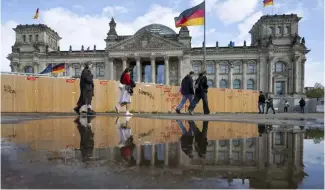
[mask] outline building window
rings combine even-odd
[[[193,65],[193,70],[195,74],[199,74],[200,72],[200,64],[198,62],[194,62]]]
[[[255,73],[255,64],[249,64],[248,67],[248,72],[246,72],[251,74]]]
[[[29,35],[29,42],[32,42],[32,35]]]
[[[232,142],[235,147],[236,147],[240,145],[240,140],[238,139],[233,139]]]
[[[26,35],[21,36],[23,37],[23,42],[26,42]]]
[[[227,88],[228,87],[227,82],[225,79],[224,79],[220,80],[220,82],[219,87],[222,88]]]
[[[227,72],[228,74],[228,65],[226,64],[221,64],[220,67],[220,73],[226,74]]]
[[[79,64],[75,64],[73,65],[74,69],[75,76],[80,77],[81,73],[81,66]]]
[[[285,70],[285,64],[282,62],[277,62],[275,65],[275,72],[284,72]]]
[[[31,66],[27,66],[24,68],[24,72],[27,73],[34,73],[34,68]]]
[[[281,27],[280,26],[276,28],[276,35],[280,35],[281,33]]]
[[[240,152],[236,152],[238,151],[234,152],[233,152],[232,156],[232,160],[238,161],[239,159],[240,161]]]
[[[255,139],[253,138],[248,138],[247,140],[246,138],[246,142],[248,146],[248,147],[252,147],[255,143]]]
[[[253,152],[246,152],[246,160],[251,161],[253,160]]]
[[[234,73],[241,73],[241,66],[239,65],[234,65]]]
[[[214,74],[215,70],[214,72],[214,65],[212,64],[207,64],[207,74]]]
[[[234,80],[233,85],[233,89],[240,89],[241,87],[240,81],[241,80],[238,79]]]
[[[284,95],[285,88],[285,84],[284,81],[277,81],[275,84],[276,90],[276,94],[279,95]]]
[[[272,32],[273,28],[271,27],[269,27],[267,33],[268,35],[272,35]]]
[[[284,136],[283,132],[276,132],[275,135],[275,145],[284,145]]]
[[[209,88],[213,87],[213,80],[208,80],[207,83],[209,87]]]
[[[105,65],[103,64],[97,64],[97,70],[96,75],[100,77],[104,77],[105,73]]]
[[[220,151],[219,154],[219,160],[220,160],[224,161],[226,158],[226,153],[224,151]]]
[[[35,36],[35,41],[38,42],[39,40],[39,35],[37,33]]]
[[[286,36],[289,32],[289,27],[287,26],[288,27],[284,27],[284,33]]]
[[[277,164],[283,164],[284,162],[284,157],[278,154],[274,155],[274,163]]]
[[[254,80],[253,79],[249,79],[247,82],[247,89],[250,90],[254,90]]]
[[[227,141],[225,140],[220,140],[219,143],[220,146],[223,147],[227,145]]]

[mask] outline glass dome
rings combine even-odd
[[[176,34],[176,32],[170,28],[166,26],[159,24],[151,24],[149,25],[148,25],[138,30],[135,34],[136,35],[141,34],[146,32],[155,33],[161,35],[171,35]]]

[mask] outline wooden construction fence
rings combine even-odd
[[[14,75],[1,75],[1,112],[72,112],[79,97],[80,92],[78,79],[71,79]],[[136,112],[156,112],[161,113],[174,112],[182,97],[177,86],[168,86],[155,84],[139,83],[134,90],[134,94],[132,98],[132,102],[130,106],[130,110]],[[246,90],[226,89],[210,88],[208,94],[208,100],[210,109],[212,113],[219,112],[257,112],[257,107],[258,91]],[[119,90],[117,81],[94,80],[95,86],[95,93],[92,104],[93,109],[98,112],[109,112],[113,111],[119,97]],[[203,112],[201,101],[194,112]],[[182,111],[186,111],[190,103],[187,102]]]
[[[55,151],[63,149],[72,149],[80,147],[80,135],[73,118],[63,118],[59,119],[55,119],[35,120],[26,122],[19,124],[3,124],[1,127],[1,138],[7,138],[12,141],[19,144],[24,144],[35,150],[44,150]],[[181,129],[175,121],[167,120],[159,120],[140,118],[131,118],[128,123],[127,127],[131,129],[131,133],[135,144],[157,144],[178,142],[182,134]],[[254,138],[258,136],[257,124],[226,122],[209,122],[207,136],[208,140],[222,140],[237,139]],[[120,137],[118,131],[118,125],[116,125],[116,118],[112,117],[98,117],[91,121],[92,127],[92,131],[94,134],[94,148],[99,148],[114,147],[118,145],[120,141]],[[197,121],[196,123],[198,128],[202,131],[202,121]],[[120,123],[126,123],[126,117],[120,117]],[[183,125],[188,129],[189,125],[187,121],[182,121]]]

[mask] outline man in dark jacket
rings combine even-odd
[[[190,106],[189,107],[189,113],[192,115],[195,108],[198,102],[202,99],[203,103],[203,106],[204,114],[210,114],[210,111],[208,105],[207,92],[208,94],[208,86],[207,82],[206,71],[202,71],[204,72],[200,73],[198,79],[196,80],[195,87],[195,94],[194,98],[191,102]]]
[[[194,126],[190,125],[190,127],[188,131],[181,121],[177,120],[176,121],[178,125],[181,129],[182,131],[182,135],[180,139],[181,144],[181,148],[183,152],[191,158],[193,158],[193,149],[194,135],[194,131],[197,129],[192,127]]]
[[[87,115],[94,115],[95,113],[91,108],[91,104],[92,98],[94,95],[94,89],[93,76],[90,70],[90,67],[88,63],[85,63],[84,69],[83,70],[81,74],[80,81],[80,95],[77,105],[74,109],[75,112],[79,115],[80,115],[80,108],[82,111],[82,113],[87,113]]]
[[[301,100],[299,102],[300,107],[301,111],[301,113],[304,113],[305,102],[304,98],[301,98]]]
[[[274,115],[275,113],[275,111],[273,105],[273,98],[271,97],[269,97],[266,103],[267,103],[267,109],[265,114],[268,114],[268,110],[271,108],[273,112]]]
[[[180,111],[188,99],[190,103],[193,99],[194,94],[193,81],[193,77],[194,73],[192,70],[190,73],[183,78],[181,85],[180,91],[183,96],[183,97],[180,103],[176,109],[176,111],[179,115],[180,113]]]
[[[259,114],[264,114],[265,101],[265,97],[262,91],[260,91],[259,99],[258,100],[258,104]],[[262,113],[260,107],[260,106],[262,106]]]

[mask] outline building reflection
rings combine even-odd
[[[136,165],[139,169],[148,167],[160,169],[177,171],[185,173],[189,170],[193,170],[192,174],[199,173],[212,177],[219,176],[228,179],[229,184],[235,179],[249,180],[250,188],[297,188],[304,177],[303,154],[303,144],[305,129],[301,127],[289,125],[284,126],[247,124],[219,122],[153,120],[127,117],[109,119],[98,117],[92,120],[86,120],[84,126],[80,120],[76,121],[78,127],[74,124],[71,129],[72,120],[68,128],[65,121],[32,121],[25,124],[3,125],[1,129],[2,137],[10,137],[13,142],[29,144],[31,149],[37,150],[41,148],[60,155],[65,160],[85,159],[91,157],[101,160],[109,160],[113,163],[126,162],[127,166]],[[83,140],[86,133],[82,133],[91,126],[88,140]],[[52,122],[53,128],[48,125],[38,122]],[[14,128],[15,135],[11,134]]]

